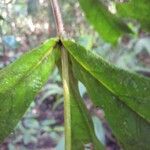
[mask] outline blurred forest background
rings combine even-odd
[[[56,67],[48,82],[32,104],[16,128],[13,134],[8,137],[0,146],[0,150],[63,150],[64,141],[63,136],[64,132],[63,103],[63,92],[61,80]],[[56,35],[55,25],[50,3],[50,0],[1,0],[0,3],[0,69],[1,69],[18,58],[25,52],[41,44],[45,40]],[[78,0],[58,0],[60,4],[66,32],[68,37],[74,38],[79,43],[88,49],[95,51],[113,64],[124,69],[138,72],[148,76],[150,76],[150,36],[140,28],[140,24],[136,22],[130,22],[129,25],[134,31],[134,35],[127,35],[120,39],[118,45],[114,46],[108,43],[104,42],[87,22],[79,6]],[[111,133],[106,120],[104,118],[104,113],[100,108],[100,110],[93,107],[88,98],[84,87],[80,82],[79,86],[81,94],[84,98],[88,108],[93,118],[95,129],[98,137],[102,142],[107,144],[107,150],[115,150],[120,149]],[[112,0],[105,0],[106,4],[111,11],[116,10]]]

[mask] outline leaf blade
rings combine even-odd
[[[106,118],[113,131],[113,133],[116,137],[121,145],[122,145],[123,149],[132,150],[139,150],[143,149],[148,150],[150,145],[150,135],[146,133],[150,132],[150,127],[148,123],[143,119],[139,116],[127,106],[115,95],[110,92],[97,80],[89,73],[78,63],[74,60],[73,59],[73,63],[74,73],[79,80],[86,86],[88,93],[90,96],[95,106],[102,108],[103,108],[104,112],[105,112]]]
[[[79,94],[77,87],[77,83],[75,83],[73,78],[71,78],[71,97],[70,96],[71,102],[71,121],[72,143],[72,150],[80,149],[84,149],[87,143],[88,144],[93,144],[94,149],[98,149],[100,150],[104,149],[104,147],[97,139],[94,133],[94,129],[91,118],[87,109],[84,104],[82,99]]]
[[[53,49],[57,43],[58,39],[51,39],[38,48],[33,50],[32,51],[25,54],[19,59],[7,67],[0,71],[0,104],[1,102],[0,109],[0,129],[1,127],[0,136],[0,141],[1,141],[11,132],[18,122],[34,98],[34,97],[40,89],[42,86],[48,79],[49,74],[51,73],[55,64],[55,62],[58,58],[59,56],[58,51],[54,51]]]
[[[131,33],[131,30],[117,17],[109,12],[103,3],[104,2],[102,2],[98,0],[86,0],[86,2],[85,4],[85,0],[79,0],[79,2],[86,16],[88,21],[92,24],[95,29],[100,35],[103,39],[107,41],[107,42],[116,43],[119,37],[124,34],[127,33]]]
[[[138,75],[115,67],[106,62],[105,60],[95,53],[90,51],[87,51],[84,47],[80,46],[75,43],[71,41],[62,41],[64,45],[71,55],[91,74],[100,82],[112,93],[116,95],[134,111],[139,115],[149,122],[150,120],[150,115],[149,111],[150,105],[150,92],[149,94],[150,88],[150,79]]]
[[[103,145],[99,142],[94,133],[94,130],[91,118],[87,109],[79,93],[78,89],[78,85],[77,81],[74,77],[71,67],[71,63],[69,63],[68,69],[68,77],[63,81],[67,82],[67,86],[65,86],[63,87],[67,89],[64,89],[64,110],[65,108],[64,115],[65,115],[64,118],[68,117],[65,123],[65,133],[66,133],[66,129],[69,134],[65,134],[65,146],[66,150],[70,150],[70,149],[74,150],[79,149],[85,149],[86,144],[92,144],[94,147],[94,149],[98,149],[100,150],[104,149]],[[60,67],[60,63],[58,66],[61,73],[62,75],[63,73],[63,67]],[[70,57],[67,58],[69,58],[69,62],[70,62]],[[65,113],[69,113],[69,115],[67,114]],[[62,64],[61,64],[62,66],[64,65]],[[69,141],[68,139],[69,137]]]
[[[140,21],[141,24],[143,28],[148,29],[146,30],[150,31],[150,21],[149,17],[150,11],[150,1],[148,0],[133,0],[123,3],[117,3],[117,7],[118,15],[123,17],[137,19],[135,20]]]

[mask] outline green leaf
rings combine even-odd
[[[149,150],[150,144],[150,134],[148,134],[150,130],[150,126],[149,123],[142,118],[133,111],[118,97],[114,94],[112,93],[105,87],[96,79],[89,73],[78,63],[74,60],[73,63],[74,72],[77,78],[85,85],[90,96],[95,105],[95,106],[103,108],[105,115],[106,118],[113,131],[113,133],[117,138],[119,142],[122,146],[124,150]]]
[[[64,39],[63,43],[65,47],[74,58],[91,74],[105,87],[112,93],[116,95],[127,105],[134,111],[144,119],[148,122],[150,121],[150,91],[150,79],[121,69],[119,69],[106,62],[105,60],[95,53],[87,50],[81,46],[71,41],[66,40],[66,42]]]
[[[71,66],[70,62],[69,64],[70,59],[68,56],[68,52],[63,48],[61,52],[62,52],[61,66],[59,62],[58,65],[58,67],[61,73],[62,77],[63,84],[64,90],[64,110],[65,130],[65,149],[68,150],[85,149],[87,145],[93,145],[95,149],[101,150],[104,149],[104,148],[97,139],[94,133],[94,128],[92,122],[92,121],[86,107],[85,106],[81,97],[80,96],[78,89],[77,80],[76,81],[72,72]]]
[[[146,30],[150,31],[150,18],[149,20],[150,8],[149,10],[150,6],[150,1],[148,0],[130,0],[130,1],[123,3],[118,3],[117,6],[118,15],[129,18],[133,18],[136,19],[136,20],[141,22],[142,27],[148,29]]]
[[[82,99],[79,94],[77,87],[77,82],[76,84],[70,76],[71,83],[70,88],[70,98],[71,122],[71,126],[72,150],[77,150],[84,149],[86,146],[87,145],[92,143],[94,147],[94,149],[99,150],[105,149],[104,148],[102,144],[98,141],[94,133],[94,129],[91,118],[87,109],[84,104]]]
[[[33,50],[28,52],[25,54],[19,59],[2,70],[0,72],[0,130],[0,141],[1,141],[10,134],[27,109],[37,93],[48,79],[48,78],[54,67],[55,63],[55,62],[58,58],[59,54],[57,50],[55,47],[58,40],[59,39],[51,39],[42,44],[41,46]]]
[[[79,2],[87,18],[87,19],[93,26],[104,40],[108,41],[106,42],[116,43],[118,39],[121,35],[125,33],[129,33],[131,32],[127,26],[118,18],[115,15],[111,14],[103,3],[104,2],[102,2],[98,0],[86,0],[86,3],[85,0],[79,0]]]

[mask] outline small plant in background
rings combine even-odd
[[[150,146],[150,135],[148,134],[150,130],[150,126],[149,122],[150,116],[149,110],[150,106],[150,79],[139,75],[135,73],[116,68],[111,64],[105,61],[103,58],[92,51],[88,50],[77,43],[70,39],[66,39],[63,24],[59,7],[57,0],[51,0],[51,3],[55,20],[58,37],[48,40],[36,48],[20,57],[20,58],[0,71],[0,136],[1,143],[12,131],[27,109],[34,98],[41,88],[47,81],[55,66],[58,66],[62,79],[64,94],[64,107],[65,129],[65,150],[80,150],[88,148],[98,150],[105,149],[105,145],[98,140],[96,135],[91,117],[80,95],[78,87],[78,81],[82,82],[86,88],[89,95],[94,106],[100,107],[104,110],[106,118],[114,134],[122,148],[128,150],[148,150]],[[125,34],[133,34],[128,24],[124,22],[123,17],[129,20],[133,19],[140,22],[143,29],[150,30],[150,20],[148,17],[150,4],[149,0],[133,0],[123,3],[116,3],[116,13],[112,14],[108,9],[106,4],[98,0],[85,0],[78,0],[83,10],[88,21],[92,24],[94,28],[105,41],[113,44],[117,44],[119,38]]]

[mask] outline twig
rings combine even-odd
[[[56,26],[57,31],[57,35],[60,37],[61,37],[65,34],[64,27],[61,14],[59,5],[57,0],[50,0],[53,12]]]

